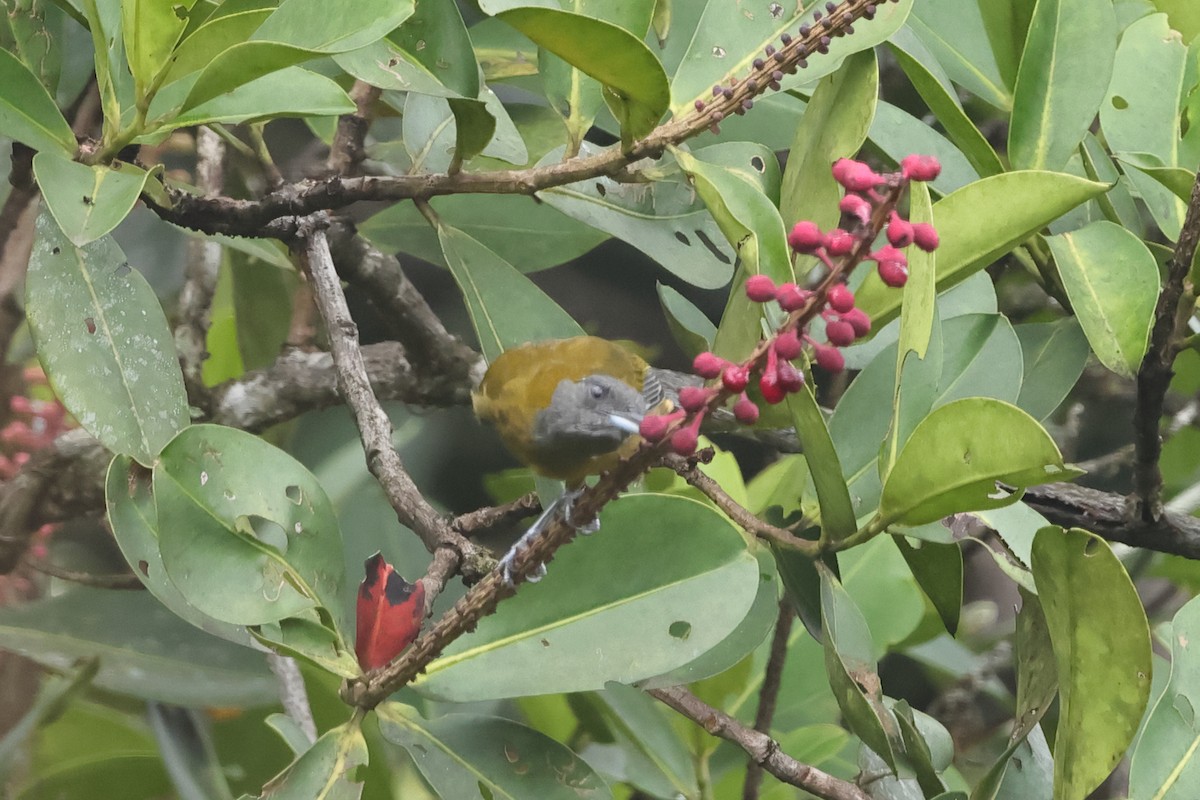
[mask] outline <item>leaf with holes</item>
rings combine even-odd
[[[213,424],[189,427],[167,446],[154,470],[153,487],[158,509],[159,544],[166,573],[190,604],[209,615],[235,625],[257,625],[278,621],[320,607],[328,613],[327,625],[340,627],[342,621],[339,591],[344,574],[341,540],[334,510],[316,478],[287,454],[253,435]]]
[[[114,452],[127,454],[148,467],[166,443],[189,423],[187,399],[169,328],[154,292],[139,272],[130,268],[120,248],[108,237],[79,248],[72,244],[46,210],[38,216],[26,285],[26,312],[39,358],[60,400],[85,429]]]
[[[677,496],[642,494],[625,496],[608,505],[601,514],[602,532],[557,551],[546,578],[535,585],[523,586],[516,597],[503,603],[495,614],[484,618],[475,632],[454,641],[413,685],[423,695],[456,702],[561,692],[599,690],[609,681],[633,683],[690,663],[726,639],[744,621],[759,591],[760,569],[739,532],[719,512],[699,502]],[[669,541],[672,531],[686,532],[686,543]],[[595,656],[600,645],[604,657]]]
[[[568,748],[536,730],[508,719],[470,714],[451,714],[427,720],[414,708],[388,701],[378,708],[380,731],[389,743],[404,748],[422,774],[441,798],[462,798],[482,795],[499,798],[535,797],[541,800],[603,800],[612,796],[601,776]]]
[[[89,166],[66,159],[54,153],[45,152],[36,154],[33,161],[34,172],[49,210],[72,243],[81,247],[109,233],[130,213],[151,174],[131,164],[115,161],[109,166]]]

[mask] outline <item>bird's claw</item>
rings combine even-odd
[[[513,547],[498,563],[504,584],[510,588],[515,588],[516,583],[513,560],[515,556],[519,551],[519,547]],[[531,583],[538,583],[547,573],[546,565],[540,563],[524,576],[525,581]]]

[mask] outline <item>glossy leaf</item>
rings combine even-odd
[[[602,720],[607,738],[611,738],[624,756],[625,781],[657,797],[697,796],[699,791],[693,765],[697,746],[690,746],[668,715],[673,713],[639,690],[613,683],[594,696],[595,713]]]
[[[546,294],[507,262],[464,232],[444,224],[439,224],[438,233],[445,259],[462,293],[484,357],[490,362],[507,348],[528,342],[582,335],[583,329]]]
[[[1170,674],[1166,690],[1152,707],[1132,756],[1129,781],[1131,797],[1156,797],[1165,800],[1184,800],[1200,793],[1200,761],[1194,755],[1200,747],[1200,728],[1197,724],[1196,709],[1200,707],[1200,664],[1193,642],[1200,646],[1200,600],[1193,599],[1176,613],[1165,638],[1171,645]]]
[[[910,566],[888,537],[881,536],[839,554],[840,581],[863,615],[871,632],[874,657],[880,659],[896,645],[907,639],[918,627],[926,615],[929,607],[920,584]]]
[[[896,767],[896,752],[902,751],[896,721],[883,703],[883,697],[874,659],[871,653],[871,637],[865,621],[853,601],[830,571],[819,564],[818,569],[821,580],[821,613],[825,639],[825,663],[830,683],[847,726],[894,771]]]
[[[427,720],[411,707],[389,702],[378,708],[381,732],[387,741],[404,748],[434,791],[444,798],[484,795],[500,798],[538,797],[548,800],[601,800],[612,796],[603,779],[587,763],[565,746],[529,727],[505,718],[467,714],[451,714]]]
[[[706,505],[680,497],[644,494],[624,496],[601,512],[602,533],[559,550],[542,582],[526,586],[481,623],[476,631],[455,641],[413,686],[429,697],[457,701],[600,689],[609,681],[631,683],[664,673],[691,662],[722,641],[743,622],[759,590],[759,566],[738,531],[716,511]],[[688,530],[687,549],[664,546],[662,530]],[[602,641],[605,658],[595,659],[595,645]]]
[[[963,561],[961,549],[956,545],[920,542],[918,547],[911,544],[902,536],[896,536],[893,540],[911,569],[926,596],[933,605],[948,633],[953,636],[957,631],[963,596]]]
[[[404,51],[410,58],[424,67],[427,72],[459,96],[473,98],[478,96],[480,89],[479,68],[469,35],[457,4],[452,0],[421,0],[412,16],[388,36],[389,41]]]
[[[926,0],[916,6],[908,21],[909,25],[954,82],[965,88],[981,99],[1001,110],[1010,110],[1013,104],[1012,87],[1004,78],[1000,64],[992,47],[979,3],[954,0]]]
[[[854,156],[862,146],[873,119],[879,90],[879,70],[874,50],[867,50],[848,57],[839,70],[819,82],[796,129],[783,175],[779,208],[786,229],[799,220],[813,220],[823,231],[837,226],[840,212],[836,209],[844,189],[832,177],[830,166],[839,158]]]
[[[106,690],[136,697],[186,705],[215,706],[259,705],[274,702],[277,696],[274,681],[258,652],[219,640],[185,623],[147,593],[77,587],[66,594],[0,610],[0,645],[58,671],[71,668],[79,659],[97,657],[101,663],[94,684]]]
[[[1063,169],[1094,121],[1112,74],[1118,29],[1112,5],[1088,0],[1038,0],[1033,14],[1016,84],[1008,144],[1008,153],[1013,169]]]
[[[359,781],[359,771],[369,762],[367,745],[357,717],[349,722],[327,731],[307,750],[298,756],[296,760],[263,787],[262,798],[277,798],[284,800],[311,798],[318,800],[359,800],[364,787]]]
[[[1050,323],[1034,323],[1019,325],[1015,330],[1020,342],[1024,365],[1021,389],[1016,405],[1040,421],[1050,416],[1066,397],[1082,373],[1090,351],[1079,321],[1074,318],[1064,318]]]
[[[1100,107],[1100,118],[1103,135],[1111,151],[1148,154],[1157,158],[1161,167],[1192,166],[1179,163],[1179,102],[1186,67],[1187,49],[1177,36],[1171,32],[1165,14],[1155,14],[1136,21],[1123,32],[1117,51],[1109,90]],[[1178,237],[1187,204],[1158,183],[1135,168],[1126,168],[1126,174],[1166,236],[1172,240]],[[1148,86],[1156,87],[1156,91],[1145,91]]]
[[[639,37],[610,22],[548,7],[510,0],[482,0],[480,7],[485,13],[498,17],[521,32],[540,46],[602,83],[609,90],[606,99],[622,127],[622,136],[628,139],[640,138],[652,130],[667,110],[670,100],[670,89],[661,63]]]
[[[189,422],[187,400],[170,332],[155,294],[139,271],[130,268],[119,247],[108,237],[80,249],[70,243],[48,212],[43,211],[38,218],[26,286],[26,312],[41,362],[59,398],[80,424],[112,451],[128,454],[146,466],[153,463],[163,445]]]
[[[1034,232],[1068,211],[1107,190],[1108,185],[1058,173],[1026,171],[1002,174],[983,179],[956,191],[934,204],[933,212],[941,242],[937,252],[937,285],[940,292],[986,266]],[[877,274],[870,273],[856,293],[858,306],[868,313],[877,328],[899,312],[901,296],[882,283]],[[978,224],[984,219],[989,220],[987,225]]]
[[[226,49],[249,39],[251,35],[273,11],[272,7],[258,8],[248,7],[225,13],[215,13],[187,35],[172,54],[162,85],[169,84],[202,69]],[[227,11],[224,5],[220,11]]]
[[[357,50],[335,55],[334,60],[343,70],[357,78],[385,90],[417,93],[448,98],[461,96],[458,92],[444,84],[437,74],[398,44],[385,38]]]
[[[138,86],[144,91],[167,62],[184,31],[187,19],[179,13],[188,11],[196,0],[185,0],[179,3],[166,3],[159,0],[130,0],[121,3],[122,21],[122,31],[127,62]]]
[[[117,455],[110,464],[106,478],[105,495],[108,522],[114,537],[131,570],[155,598],[180,618],[209,634],[250,647],[253,639],[244,627],[222,622],[200,611],[189,602],[167,575],[159,549],[158,517],[150,482],[150,473],[142,467],[135,467],[129,456]]]
[[[1100,221],[1076,231],[1047,238],[1062,281],[1077,318],[1093,350],[1104,365],[1123,377],[1131,377],[1137,372],[1147,347],[1159,289],[1159,272],[1154,258],[1144,243],[1135,235],[1110,222]]]
[[[19,141],[38,151],[59,152],[69,157],[77,149],[74,134],[52,98],[40,82],[16,56],[0,47],[0,84],[5,88],[0,100],[0,135]]]
[[[997,490],[997,481],[1020,488],[1075,476],[1079,472],[1064,465],[1056,444],[1034,419],[1014,406],[994,399],[966,398],[938,408],[921,422],[906,443],[884,485],[879,512],[885,522],[917,525],[935,521],[952,513],[1000,507],[1016,502],[1020,494]]]
[[[89,166],[69,160],[51,152],[36,154],[33,161],[35,175],[50,213],[71,242],[81,247],[111,232],[131,211],[151,174],[133,165],[117,161],[108,166]]]
[[[211,425],[190,426],[170,443],[155,466],[153,486],[158,509],[160,550],[167,574],[186,599],[202,612],[231,624],[253,625],[277,621],[319,606],[328,611],[334,624],[341,621],[339,590],[343,575],[341,540],[332,507],[316,478],[284,452],[258,438],[235,429]]]
[[[687,355],[692,356],[700,352],[710,350],[716,331],[716,327],[701,310],[685,297],[672,287],[659,283],[656,286],[660,303],[673,337]]]
[[[1056,657],[1060,697],[1060,710],[1054,752],[1054,786],[1056,799],[1082,800],[1108,776],[1129,746],[1149,699],[1151,667],[1150,635],[1145,613],[1133,585],[1122,564],[1103,540],[1083,530],[1052,527],[1041,530],[1034,542],[1032,567]]]
[[[906,156],[913,153],[928,154],[937,158],[942,167],[939,177],[928,185],[941,197],[979,179],[980,175],[960,149],[936,129],[929,126],[926,122],[891,104],[881,100],[877,105],[875,116],[868,134],[869,140],[893,162],[898,163]]]
[[[822,539],[837,541],[845,538],[857,530],[856,518],[838,454],[833,444],[828,427],[811,389],[806,386],[801,391],[788,396],[787,403],[798,436],[801,441],[815,487],[821,511]]]

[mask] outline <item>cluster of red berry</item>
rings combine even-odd
[[[910,223],[897,213],[894,206],[907,182],[935,180],[941,165],[931,156],[910,155],[903,160],[897,173],[879,174],[862,162],[842,158],[832,166],[833,177],[847,190],[838,207],[850,222],[849,229],[839,228],[824,233],[811,221],[798,221],[788,235],[788,244],[795,253],[815,256],[825,267],[824,277],[810,290],[791,282],[778,284],[765,274],[749,277],[744,288],[749,299],[757,303],[776,302],[788,316],[772,338],[761,342],[744,362],[734,363],[707,351],[698,355],[692,364],[695,374],[720,384],[681,389],[678,409],[668,414],[647,416],[641,424],[640,435],[649,442],[658,442],[669,436],[671,450],[684,456],[696,451],[701,423],[708,412],[736,396],[732,411],[738,422],[749,425],[758,421],[760,408],[746,391],[754,380],[765,403],[776,404],[805,386],[804,372],[792,364],[809,348],[810,360],[829,373],[843,370],[846,363],[840,349],[869,334],[871,318],[855,305],[855,295],[843,281],[864,259],[875,262],[880,279],[888,286],[902,288],[908,280],[908,261],[901,249],[914,245],[928,252],[938,247],[938,234],[929,223]],[[808,333],[809,325],[818,315],[824,320],[826,342],[817,342]],[[883,229],[888,243],[871,252],[871,246]]]

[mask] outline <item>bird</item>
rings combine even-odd
[[[657,369],[619,344],[592,335],[523,344],[504,351],[490,365],[471,400],[477,417],[495,427],[508,450],[537,474],[566,482],[567,491],[552,503],[499,562],[506,582],[513,585],[512,560],[561,510],[569,520],[571,504],[581,491],[585,477],[606,471],[637,448],[639,424],[645,415],[671,405]],[[539,581],[546,569],[543,564],[526,580]],[[598,529],[598,521],[579,528],[585,534]]]

